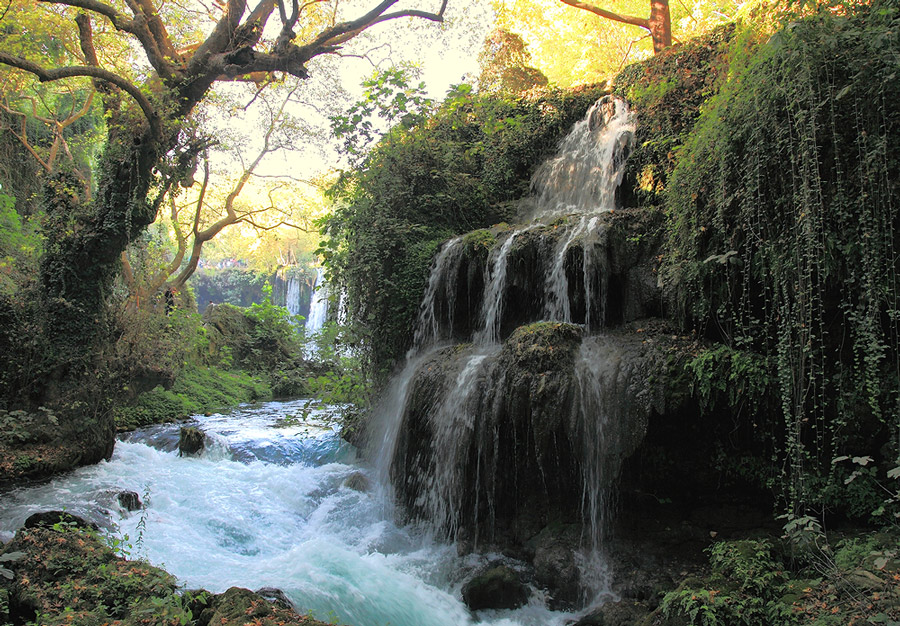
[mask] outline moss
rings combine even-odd
[[[481,229],[479,230],[471,231],[463,236],[462,242],[464,246],[471,249],[480,248],[489,249],[497,242],[497,234],[491,229]]]
[[[24,556],[8,564],[14,576],[10,581],[0,576],[0,598],[7,597],[7,603],[0,602],[0,623],[33,623],[43,625],[70,624],[97,625],[115,622],[123,626],[150,625],[193,626],[243,624],[252,616],[259,625],[324,626],[320,622],[297,615],[294,611],[271,604],[258,595],[247,590],[233,588],[217,596],[204,591],[180,592],[174,576],[143,561],[119,558],[96,532],[70,525],[58,524],[52,527],[23,528],[3,550],[7,552],[21,552]]]
[[[675,46],[645,61],[629,66],[615,78],[615,92],[629,100],[637,117],[636,148],[629,158],[621,192],[624,206],[662,205],[669,178],[675,166],[677,151],[689,135],[698,119],[703,105],[717,90],[724,70],[727,45],[735,33],[732,24],[681,45]]]
[[[573,354],[580,344],[583,332],[581,326],[559,322],[542,321],[518,327],[507,341],[504,348],[504,357],[514,360],[517,367],[530,372],[554,371],[571,369],[573,361]]]
[[[265,383],[245,373],[228,372],[214,367],[206,368],[196,367],[183,370],[170,390],[159,387],[139,395],[132,403],[116,408],[116,420],[118,431],[131,430],[138,427],[155,423],[171,422],[198,413],[235,406],[242,403],[271,398],[272,391]]]

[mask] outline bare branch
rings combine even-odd
[[[599,16],[615,21],[640,27],[650,30],[649,19],[633,16],[618,14],[596,6],[588,4],[579,0],[559,0],[570,6],[594,13]]]
[[[159,117],[153,106],[144,94],[134,85],[122,77],[105,69],[94,66],[73,66],[49,69],[44,68],[26,59],[8,54],[0,51],[0,63],[23,70],[35,75],[42,82],[50,82],[75,77],[87,77],[100,79],[117,86],[130,95],[137,102],[156,136],[161,136],[161,129]]]
[[[0,104],[0,108],[6,113],[12,116],[20,118],[21,131],[17,132],[11,127],[7,127],[9,131],[35,159],[44,170],[49,172],[51,169],[47,162],[40,156],[28,140],[27,133],[27,116],[24,114],[9,107],[4,104]]]
[[[264,225],[258,224],[251,220],[243,219],[241,221],[253,227],[254,229],[262,231],[268,231],[273,230],[282,226],[286,226],[307,233],[312,232],[309,228],[304,226],[283,220],[271,225]]]

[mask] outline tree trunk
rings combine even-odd
[[[672,38],[671,21],[668,0],[651,0],[651,9],[649,21],[649,28],[655,53],[657,54],[672,45]]]

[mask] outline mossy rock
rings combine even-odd
[[[180,591],[175,578],[163,570],[140,560],[131,561],[116,556],[95,531],[67,523],[54,527],[40,526],[19,530],[13,540],[1,548],[4,554],[20,553],[17,559],[3,564],[13,572],[12,580],[0,576],[0,594],[6,593],[8,604],[7,615],[0,610],[0,623],[25,624],[39,619],[39,623],[50,625],[74,624],[93,625],[116,623],[122,626],[174,626],[245,625],[252,617],[259,626],[326,626],[321,622],[299,615],[289,608],[271,603],[261,596],[245,589],[232,588],[223,594],[214,595],[202,590],[187,592]]]
[[[515,609],[521,607],[528,601],[529,593],[528,589],[517,572],[507,566],[497,565],[479,574],[464,585],[462,592],[463,600],[467,607],[474,611],[486,609]]]
[[[246,373],[224,371],[218,368],[186,367],[179,375],[171,389],[159,387],[140,395],[129,404],[117,407],[115,411],[118,431],[126,431],[151,424],[172,422],[194,414],[234,407],[242,403],[269,399],[273,393],[266,383]]]
[[[574,353],[580,344],[584,332],[580,326],[559,322],[542,321],[517,328],[505,343],[502,358],[509,365],[530,373],[554,372],[554,374],[562,374],[571,369]]]

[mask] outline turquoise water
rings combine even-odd
[[[0,495],[0,539],[7,540],[28,515],[36,511],[61,508],[96,521],[112,537],[120,539],[129,558],[142,558],[169,571],[187,588],[203,587],[218,593],[232,586],[252,588],[279,587],[300,607],[323,619],[359,626],[562,625],[574,615],[547,611],[541,591],[534,589],[529,605],[515,611],[485,611],[473,616],[459,599],[462,584],[496,555],[458,555],[456,546],[435,540],[426,528],[397,525],[392,505],[376,487],[362,493],[343,484],[350,477],[361,472],[374,484],[372,472],[358,461],[354,448],[340,439],[336,426],[340,407],[310,407],[305,400],[242,407],[225,415],[198,416],[195,424],[207,434],[209,445],[200,457],[179,457],[176,451],[179,425],[158,426],[135,432],[118,442],[112,459],[40,485]],[[143,510],[128,513],[119,506],[114,495],[123,489],[138,492],[144,504]]]

